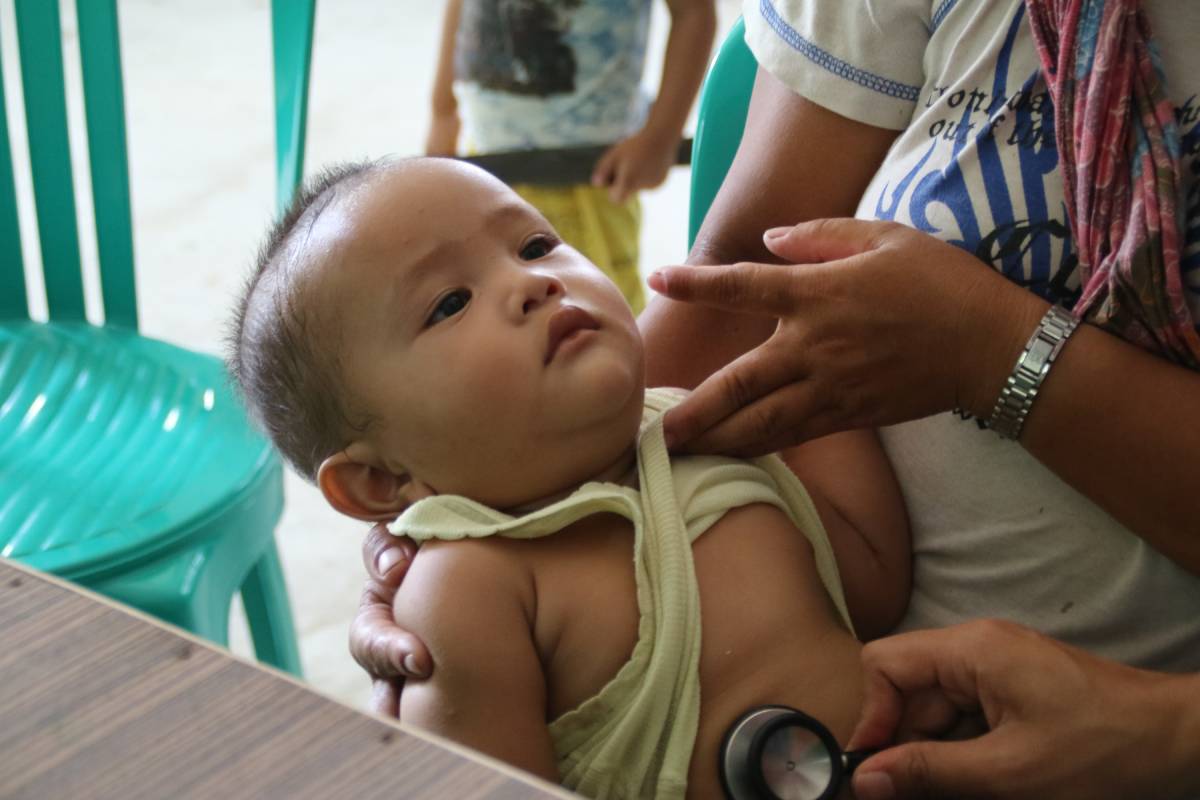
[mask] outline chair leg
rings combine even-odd
[[[301,666],[287,593],[277,549],[273,538],[261,557],[251,570],[241,588],[244,608],[258,659],[302,678]]]
[[[129,571],[107,576],[99,580],[81,579],[82,584],[111,598],[134,607],[223,647],[227,647],[231,591],[203,578],[209,574],[211,566],[210,552],[201,548],[176,553]]]

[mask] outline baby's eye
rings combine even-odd
[[[551,252],[558,246],[559,242],[556,238],[544,235],[540,235],[527,242],[520,251],[520,257],[524,260],[530,261],[539,259],[547,255]]]
[[[427,321],[426,325],[431,326],[457,314],[465,308],[471,298],[471,292],[466,289],[456,289],[444,296],[437,304]]]

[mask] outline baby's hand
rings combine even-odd
[[[364,541],[362,552],[368,576],[360,602],[360,607],[350,629],[350,650],[353,657],[371,677],[373,684],[371,710],[383,715],[398,716],[400,691],[407,677],[419,678],[428,676],[432,671],[431,659],[424,643],[395,624],[392,607],[394,598],[416,552],[416,545],[409,539],[392,535],[382,522],[373,526]]]
[[[668,170],[675,162],[680,140],[677,134],[667,134],[647,127],[630,137],[617,143],[601,156],[593,173],[592,184],[598,187],[608,186],[610,197],[614,203],[622,203],[637,190],[657,187],[665,180]]]

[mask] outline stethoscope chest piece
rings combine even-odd
[[[835,738],[824,725],[802,712],[786,706],[764,706],[752,709],[741,716],[726,730],[721,746],[719,767],[722,784],[729,800],[829,800],[837,795],[844,780],[867,754],[843,753]]]

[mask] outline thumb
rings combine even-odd
[[[842,259],[874,249],[878,246],[876,239],[880,231],[878,223],[849,218],[830,218],[808,221],[789,227],[774,228],[765,232],[763,237],[764,245],[776,256],[790,263],[816,263]]]
[[[869,758],[854,772],[853,785],[856,800],[901,800],[907,798],[965,798],[976,797],[994,788],[1003,759],[994,750],[989,742],[992,737],[986,736],[979,739],[960,741],[922,741],[891,747]]]

